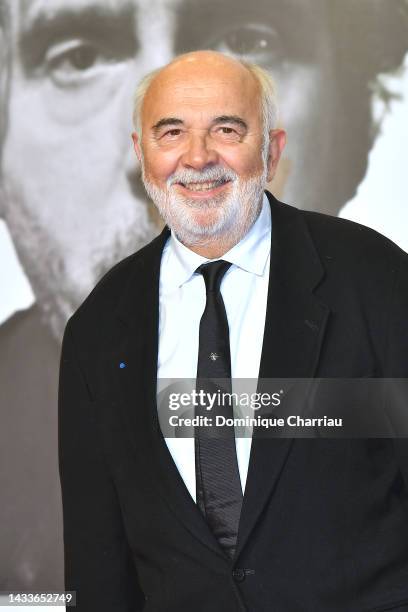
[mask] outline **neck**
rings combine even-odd
[[[210,259],[216,259],[220,258],[242,240],[252,228],[258,217],[261,211],[262,206],[259,206],[254,212],[254,214],[249,216],[241,227],[237,227],[233,230],[229,231],[226,235],[213,237],[209,237],[205,238],[200,241],[191,242],[184,240],[180,240],[187,248],[201,256]]]
[[[187,248],[201,256],[207,259],[217,259],[221,257],[232,248],[238,241],[221,242],[219,239],[217,242],[204,244],[184,244]]]

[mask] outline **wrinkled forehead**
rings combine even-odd
[[[231,66],[213,65],[207,62],[201,68],[197,65],[188,67],[184,62],[173,74],[161,74],[147,91],[142,108],[142,120],[154,121],[161,120],[166,116],[166,124],[170,116],[177,124],[182,118],[182,121],[207,124],[211,120],[223,118],[227,121],[226,116],[233,118],[233,123],[243,123],[242,119],[253,122],[261,118],[259,114],[260,92],[259,84],[250,72],[245,69],[240,70]]]

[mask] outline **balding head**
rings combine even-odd
[[[136,91],[133,118],[136,131],[141,135],[142,129],[142,116],[144,103],[153,100],[163,83],[176,85],[183,81],[199,84],[200,79],[213,75],[215,79],[229,83],[233,80],[240,84],[242,92],[247,96],[251,96],[252,101],[259,99],[259,105],[262,121],[265,141],[269,132],[275,127],[277,122],[277,106],[275,86],[272,78],[267,71],[254,64],[233,58],[222,53],[209,50],[201,50],[178,56],[171,62],[165,66],[149,73],[140,81]]]
[[[191,78],[199,79],[204,76],[210,74],[215,74],[218,78],[223,78],[227,80],[233,78],[240,79],[242,82],[257,88],[258,83],[249,70],[242,62],[234,58],[221,53],[209,50],[201,50],[188,53],[178,56],[170,63],[155,72],[150,84],[153,86],[163,80],[172,80],[176,81],[182,78],[186,79]]]
[[[164,73],[176,73],[180,70],[185,71],[191,70],[195,73],[203,72],[207,69],[214,69],[221,72],[226,71],[237,71],[242,74],[247,71],[244,67],[241,61],[225,54],[211,50],[199,50],[180,55],[176,57],[169,63],[161,69],[157,70],[157,75]]]

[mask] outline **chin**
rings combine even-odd
[[[196,210],[191,214],[190,212],[190,220],[191,224],[203,229],[210,229],[218,224],[221,219],[222,215],[220,209],[216,209],[211,209],[197,211]]]
[[[217,209],[213,209],[211,210],[203,211],[197,214],[195,213],[190,216],[190,227],[192,228],[193,232],[204,237],[211,237],[225,232],[231,224],[231,218],[226,218],[224,210]]]

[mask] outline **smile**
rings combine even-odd
[[[196,194],[209,196],[217,193],[230,183],[230,180],[221,179],[216,181],[197,182],[185,183],[177,183],[177,186],[182,188],[183,191],[187,191],[191,194],[195,193]]]

